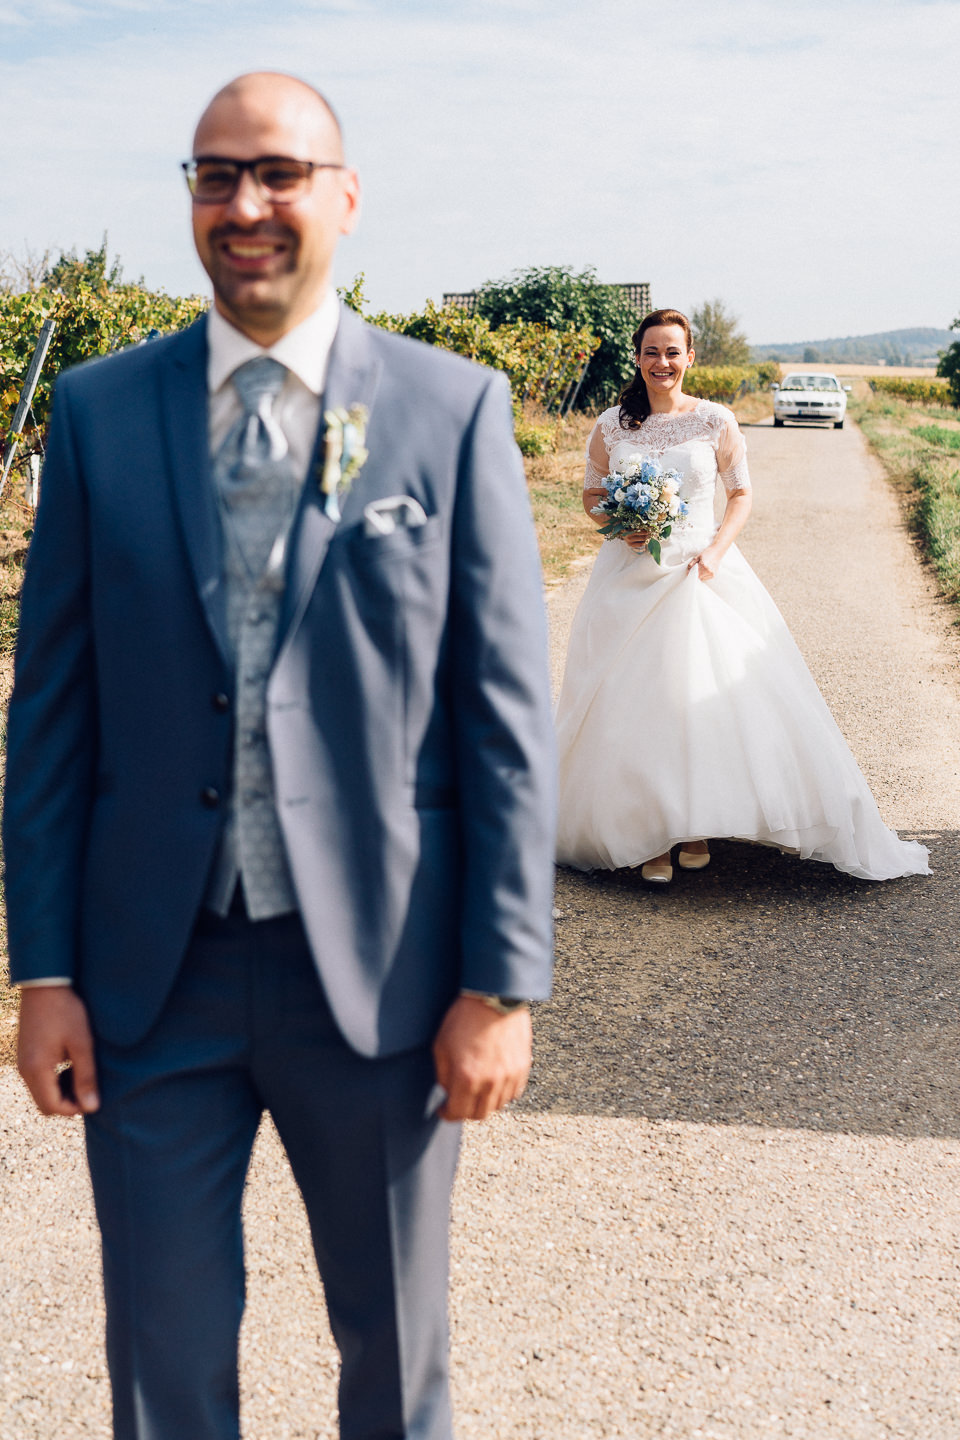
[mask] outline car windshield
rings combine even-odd
[[[798,373],[788,375],[781,384],[780,390],[803,390],[834,391],[840,388],[838,381],[832,376],[817,374],[802,374]]]

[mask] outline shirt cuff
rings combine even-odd
[[[72,980],[68,977],[56,976],[45,978],[24,980],[18,982],[14,982],[15,988],[25,989],[45,986],[68,987],[72,987]]]

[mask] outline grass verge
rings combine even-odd
[[[934,568],[942,592],[951,602],[960,603],[960,417],[955,409],[942,406],[909,404],[884,395],[855,394],[849,405],[850,415],[860,426],[900,496],[912,530],[922,550]]]
[[[584,512],[582,502],[586,445],[594,423],[594,417],[577,414],[554,423],[554,447],[545,453],[526,456],[524,461],[546,585],[549,590],[564,582],[578,562],[593,555],[601,543]]]

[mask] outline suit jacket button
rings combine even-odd
[[[214,809],[219,806],[221,798],[219,791],[214,786],[204,786],[200,792],[200,799],[202,804],[207,808]]]
[[[230,700],[228,694],[221,692],[213,693],[212,700],[213,709],[219,713],[226,713],[230,708]]]

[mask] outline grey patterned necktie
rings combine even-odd
[[[216,486],[235,545],[251,580],[260,578],[269,565],[272,572],[282,561],[282,541],[290,522],[295,491],[287,440],[273,414],[273,404],[288,374],[285,365],[265,354],[241,365],[230,377],[245,412],[229,430],[214,460]]]
[[[236,483],[242,483],[249,473],[267,461],[281,460],[288,452],[287,441],[273,415],[273,404],[282,387],[288,371],[282,363],[266,354],[245,363],[233,372],[231,379],[244,408],[244,413],[224,442],[224,448],[232,439],[236,450],[231,476]]]

